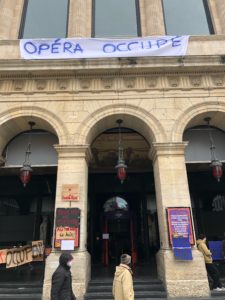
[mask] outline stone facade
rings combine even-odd
[[[3,0],[0,4],[0,145],[1,152],[9,140],[17,134],[27,129],[27,120],[35,120],[37,128],[55,133],[59,139],[59,145],[55,146],[59,156],[58,163],[56,202],[55,207],[68,207],[69,203],[61,202],[60,196],[62,184],[79,183],[81,190],[80,202],[71,205],[81,208],[81,240],[79,249],[73,253],[79,266],[74,267],[74,285],[77,296],[82,300],[90,275],[90,256],[86,250],[87,230],[87,186],[88,164],[91,154],[90,145],[98,134],[114,126],[116,118],[122,117],[125,127],[131,128],[142,134],[151,145],[150,158],[153,162],[156,190],[161,249],[157,255],[159,276],[163,279],[169,297],[194,296],[209,296],[209,288],[203,259],[200,253],[193,247],[193,262],[175,262],[168,240],[168,232],[165,209],[168,206],[191,206],[184,156],[184,151],[186,144],[183,140],[183,133],[186,128],[202,124],[203,117],[212,116],[212,125],[225,130],[225,73],[224,60],[225,38],[225,25],[224,21],[225,7],[223,0],[209,1],[215,32],[220,35],[208,36],[190,37],[187,56],[182,58],[169,57],[165,58],[152,57],[127,59],[101,59],[65,61],[25,61],[20,58],[18,37],[24,0]],[[91,0],[70,0],[70,8],[68,30],[68,36],[91,37]],[[165,34],[161,1],[140,0],[141,23],[143,35]],[[48,300],[51,275],[57,265],[59,253],[53,251],[46,261],[44,292],[43,300]]]

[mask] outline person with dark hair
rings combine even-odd
[[[134,300],[133,280],[132,275],[133,275],[132,271],[130,267],[131,261],[131,256],[127,254],[122,254],[120,258],[120,265],[116,267],[116,270],[114,276],[112,293],[115,300]]]
[[[199,237],[199,239],[197,241],[197,247],[200,252],[202,252],[202,253],[204,257],[206,268],[208,275],[212,278],[213,282],[213,290],[218,291],[224,291],[225,289],[222,285],[220,281],[219,270],[218,272],[217,268],[213,262],[212,258],[212,254],[210,250],[208,248],[206,244],[206,237],[204,234],[200,234]]]
[[[51,299],[52,300],[76,300],[76,298],[73,292],[72,287],[72,278],[70,269],[72,265],[73,260],[73,256],[69,253],[62,253],[59,259],[59,265],[55,272],[53,273],[52,278]]]

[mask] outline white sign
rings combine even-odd
[[[102,236],[103,241],[104,240],[108,240],[109,238],[109,234],[108,233],[104,233]]]
[[[75,244],[74,245],[74,240],[62,240],[61,243],[61,250],[74,250]]]
[[[86,38],[50,39],[24,39],[20,40],[20,49],[21,57],[25,59],[69,59],[92,58],[126,57],[164,56],[182,56],[186,55],[189,37],[190,36],[153,36],[149,37],[128,39],[108,39]]]

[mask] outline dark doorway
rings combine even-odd
[[[189,187],[192,203],[193,218],[194,220],[196,234],[197,238],[199,234],[204,233],[207,237],[208,243],[213,242],[218,242],[224,239],[225,225],[225,177],[223,176],[219,182],[213,177],[211,168],[210,168],[209,164],[187,164]],[[224,261],[221,256],[221,259],[215,259],[222,276],[225,277],[225,266]]]
[[[121,253],[128,253],[132,255],[133,263],[137,265],[146,264],[153,262],[155,269],[155,254],[159,247],[159,238],[156,211],[154,184],[153,173],[128,173],[128,177],[122,185],[115,174],[89,174],[89,221],[88,250],[92,257],[92,264],[108,267],[118,265]],[[110,217],[105,211],[106,202],[116,198],[127,202],[128,206],[127,210],[116,209],[110,212]],[[109,255],[106,260],[105,255]]]
[[[29,244],[33,241],[38,240],[43,240],[46,248],[51,248],[54,219],[55,194],[56,186],[56,167],[44,168],[34,168],[34,173],[31,180],[25,188],[23,186],[18,176],[19,170],[14,168],[10,169],[1,169],[0,180],[0,249],[9,249]],[[29,264],[10,269],[6,269],[6,264],[0,264],[0,275],[1,281],[15,281],[24,282],[43,281],[45,261],[41,262],[33,262]],[[43,226],[43,222],[46,222],[45,226]]]

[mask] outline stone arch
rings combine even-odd
[[[123,126],[134,130],[143,135],[146,140],[151,144],[151,142],[162,142],[166,140],[166,135],[163,128],[161,124],[155,117],[145,110],[135,106],[126,104],[122,105],[117,104],[115,105],[111,105],[100,109],[91,114],[89,117],[82,121],[78,129],[78,134],[77,143],[82,145],[87,144],[91,144],[94,139],[101,133],[110,128],[116,127],[116,120],[120,118],[124,121]]]
[[[176,122],[173,128],[172,132],[172,136],[171,138],[173,142],[182,142],[183,138],[183,134],[186,129],[196,126],[201,125],[205,125],[204,118],[208,116],[211,117],[211,125],[221,129],[225,130],[225,103],[216,101],[212,101],[214,102],[203,103],[195,105],[182,112],[182,113]]]
[[[50,132],[57,135],[60,144],[65,144],[68,136],[67,130],[63,123],[56,115],[49,111],[45,109],[39,107],[29,106],[24,107],[14,107],[5,111],[0,114],[0,141],[1,149],[15,136],[21,132],[25,131],[29,129],[28,122],[32,120],[36,123],[35,128],[38,129],[42,129]]]

